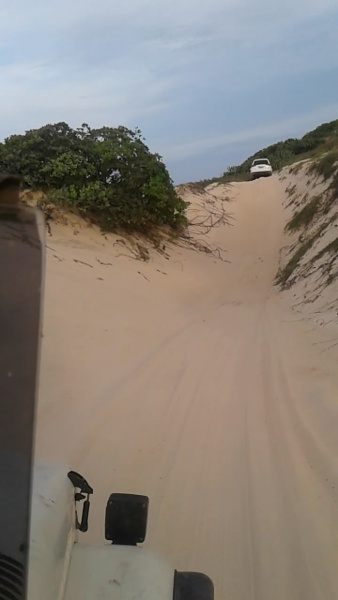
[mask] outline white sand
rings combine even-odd
[[[332,600],[338,597],[338,438],[337,434],[338,402],[337,348],[332,346],[332,334],[291,311],[273,286],[280,249],[285,243],[283,231],[286,215],[283,205],[285,183],[274,177],[231,187],[232,202],[222,200],[230,191],[218,186],[203,198],[187,192],[195,207],[210,199],[214,211],[226,205],[233,218],[232,223],[210,230],[208,243],[224,247],[226,263],[188,249],[167,247],[170,258],[151,252],[151,261],[144,263],[117,254],[129,254],[121,243],[115,246],[92,228],[61,226],[52,226],[48,252],[44,338],[36,454],[55,459],[83,473],[95,489],[89,533],[82,539],[103,543],[103,522],[106,499],[112,491],[143,493],[151,496],[147,545],[166,554],[176,569],[204,571],[214,579],[218,600]]]

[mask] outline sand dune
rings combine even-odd
[[[229,222],[204,230],[196,226],[192,235],[210,250],[201,252],[185,243],[178,247],[169,242],[159,253],[151,249],[148,261],[138,260],[117,235],[105,239],[97,230],[74,222],[70,225],[53,225],[48,245],[45,321],[37,436],[37,455],[55,459],[84,473],[95,490],[88,541],[103,542],[103,521],[106,498],[114,490],[149,494],[150,498],[149,530],[146,545],[165,553],[177,569],[204,571],[214,579],[217,598],[236,600],[330,600],[338,597],[338,525],[337,437],[338,400],[337,350],[330,342],[334,333],[293,312],[273,284],[284,239],[285,211],[283,207],[285,182],[273,179],[213,188],[204,197],[186,188],[185,196],[192,201],[191,215],[200,215],[202,223],[210,206],[215,219],[226,212]]]

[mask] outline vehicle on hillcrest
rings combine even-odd
[[[271,164],[268,158],[258,158],[253,160],[250,170],[250,175],[252,180],[256,179],[260,177],[264,177],[271,176],[273,172]]]

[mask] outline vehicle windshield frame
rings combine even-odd
[[[269,160],[267,159],[255,159],[252,164],[252,166],[257,166],[261,165],[270,166]]]

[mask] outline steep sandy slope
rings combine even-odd
[[[338,192],[335,188],[332,176],[323,177],[317,171],[315,162],[306,161],[281,170],[280,179],[285,189],[285,198],[284,203],[288,222],[285,243],[281,253],[280,269],[279,273],[285,290],[284,294],[295,313],[308,315],[321,326],[327,324],[338,325]],[[327,155],[318,161],[319,166],[331,156]],[[335,165],[331,165],[333,173]]]
[[[89,540],[102,543],[105,501],[112,490],[145,493],[151,497],[147,545],[164,552],[178,569],[206,571],[215,581],[217,598],[236,600],[315,600],[338,597],[337,563],[338,559],[337,404],[338,379],[336,347],[323,354],[329,333],[296,316],[281,299],[273,283],[278,266],[280,248],[285,244],[284,187],[275,176],[270,180],[239,184],[230,188],[212,187],[206,196],[184,191],[202,220],[195,222],[194,236],[210,249],[222,248],[223,261],[215,258],[216,253],[169,245],[145,263],[117,254],[130,255],[122,242],[105,239],[92,229],[73,230],[55,227],[48,241],[47,290],[38,431],[37,454],[57,460],[83,472],[95,489]],[[202,232],[208,205],[219,216],[227,209],[229,224],[219,220],[219,226]]]

